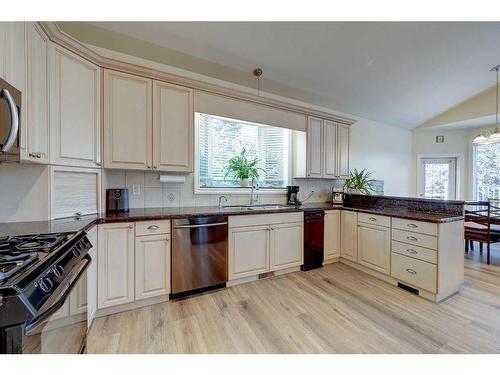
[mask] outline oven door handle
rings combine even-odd
[[[15,141],[18,134],[19,124],[19,115],[17,111],[17,107],[10,93],[7,89],[2,89],[0,92],[0,99],[5,99],[8,105],[9,111],[9,131],[6,139],[1,149],[2,152],[8,152],[12,147]]]
[[[64,305],[65,302],[70,293],[71,293],[81,277],[85,272],[92,261],[90,255],[86,254],[82,259],[86,262],[85,263],[80,270],[74,279],[68,284],[66,289],[58,300],[55,302],[46,310],[26,325],[25,330],[26,333],[29,333],[34,330],[42,324],[44,324],[47,319]]]

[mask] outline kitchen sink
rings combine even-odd
[[[290,208],[290,207],[286,205],[274,204],[267,204],[263,205],[255,205],[251,206],[247,205],[241,205],[225,206],[221,208],[225,210],[243,211],[247,211],[268,210],[275,210],[286,209]]]

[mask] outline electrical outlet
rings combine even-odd
[[[136,196],[141,195],[141,185],[132,185],[132,194]]]

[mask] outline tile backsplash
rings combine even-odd
[[[158,179],[158,173],[152,172],[113,170],[103,170],[103,188],[129,188],[129,202],[130,208],[168,207],[191,206],[213,206],[218,204],[218,194],[194,194],[194,174],[186,174],[186,183],[160,183]],[[313,190],[314,192],[308,202],[323,202],[331,200],[331,190],[334,185],[341,186],[342,180],[304,179],[293,179],[292,184],[300,186],[299,199],[304,200]],[[259,204],[275,203],[282,204],[286,203],[286,194],[261,194],[257,194]],[[228,200],[227,205],[249,204],[249,195],[229,194],[224,194]],[[134,185],[136,189],[134,194]]]

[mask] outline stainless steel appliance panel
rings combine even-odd
[[[197,217],[173,220],[172,225],[172,294],[182,293],[227,283],[228,228],[226,216],[211,216],[209,217]]]
[[[16,162],[20,161],[20,124],[21,102],[22,99],[21,92],[0,78],[0,162]]]

